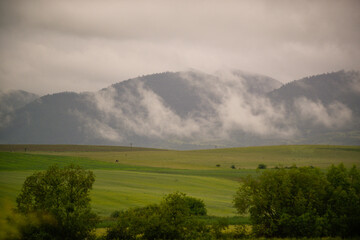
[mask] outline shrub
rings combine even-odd
[[[191,198],[182,193],[176,192],[164,197],[160,204],[152,205],[142,208],[135,208],[120,212],[116,225],[109,228],[106,235],[106,239],[170,239],[198,239],[205,236],[210,236],[208,226],[192,217],[192,211],[190,208],[188,203]],[[202,202],[200,199],[200,201],[196,199],[196,202]]]
[[[258,169],[265,169],[268,167],[264,164],[259,164],[257,168]]]
[[[118,210],[114,211],[110,214],[111,219],[112,218],[118,218],[120,215],[120,211]]]
[[[207,210],[205,204],[203,200],[192,197],[186,196],[184,196],[184,199],[186,204],[190,210],[190,215],[199,216],[204,216],[207,214]]]

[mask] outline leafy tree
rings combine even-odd
[[[89,238],[93,229],[98,221],[97,215],[91,211],[89,191],[90,191],[95,180],[93,172],[83,170],[80,166],[71,165],[62,169],[55,165],[50,167],[46,172],[37,172],[32,175],[27,177],[22,187],[21,192],[16,199],[17,205],[17,211],[26,215],[34,213],[41,214],[50,214],[54,219],[56,224],[44,227],[42,224],[37,230],[53,239],[82,239]]]
[[[326,185],[324,179],[320,171],[308,168],[295,168],[288,170],[282,169],[266,171],[257,178],[248,177],[240,187],[235,196],[234,204],[240,214],[244,214],[249,210],[254,231],[258,235],[270,237],[276,236],[280,237],[315,236],[319,235],[314,227],[316,222],[322,220],[317,210],[320,209],[324,198]]]
[[[342,164],[338,166],[332,166],[326,175],[316,168],[299,168],[268,170],[257,178],[249,177],[245,179],[235,195],[234,204],[240,214],[249,212],[255,234],[270,237],[307,237],[328,236],[328,235],[345,237],[354,236],[360,236],[359,228],[360,224],[360,174],[354,165],[348,172]]]
[[[189,199],[193,200],[193,198],[189,197],[182,193],[176,192],[164,197],[160,204],[149,205],[149,206],[142,208],[135,208],[120,212],[117,223],[116,225],[108,229],[106,239],[177,239],[198,239],[204,236],[210,236],[209,230],[205,224],[195,219],[193,212],[188,203]],[[195,201],[199,203],[203,201]]]
[[[326,218],[328,219],[330,227],[329,230],[329,234],[333,236],[339,235],[343,237],[360,236],[360,171],[354,166],[349,170],[346,169],[342,163],[338,166],[333,166],[328,170],[327,179],[330,184],[327,189],[328,195]]]

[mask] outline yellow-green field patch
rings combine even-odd
[[[277,146],[251,147],[220,149],[203,150],[191,151],[151,151],[99,152],[52,152],[48,154],[68,156],[84,157],[90,159],[113,163],[117,161],[122,164],[138,166],[160,167],[180,169],[215,169],[217,164],[222,168],[228,168],[233,165],[237,168],[255,169],[261,163],[265,163],[268,167],[297,165],[298,166],[314,166],[322,168],[326,168],[333,164],[337,164],[342,161],[346,167],[355,164],[360,166],[360,146],[340,146],[318,145],[291,145],[289,146]]]

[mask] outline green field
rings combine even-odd
[[[96,178],[92,193],[92,204],[95,211],[105,217],[115,210],[138,206],[144,206],[150,203],[158,203],[164,195],[176,191],[180,191],[192,196],[203,199],[207,206],[209,215],[232,217],[236,215],[235,210],[232,206],[232,200],[238,186],[240,178],[250,174],[259,174],[261,170],[255,170],[259,163],[264,163],[270,168],[278,166],[313,166],[325,169],[332,164],[344,163],[345,166],[360,165],[360,146],[285,146],[255,147],[190,151],[164,151],[156,149],[121,147],[98,146],[62,145],[0,145],[0,200],[14,202],[24,180],[35,171],[47,169],[52,164],[63,166],[73,163],[94,171]],[[231,169],[232,164],[237,169]]]

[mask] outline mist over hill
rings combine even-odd
[[[308,77],[283,85],[278,81],[269,77],[234,70],[232,71],[219,71],[212,75],[197,71],[177,72],[167,72],[143,76],[120,82],[96,92],[78,93],[65,92],[36,98],[13,110],[12,119],[5,124],[2,117],[0,121],[0,143],[76,144],[132,145],[146,147],[188,149],[260,145],[289,144],[360,144],[360,76],[358,72],[337,72]],[[0,110],[4,109],[3,103]]]
[[[13,113],[18,109],[40,97],[38,95],[24,91],[20,90],[14,90],[12,91],[8,91],[4,92],[0,91],[0,128],[3,128],[10,124],[10,123],[13,119]]]

